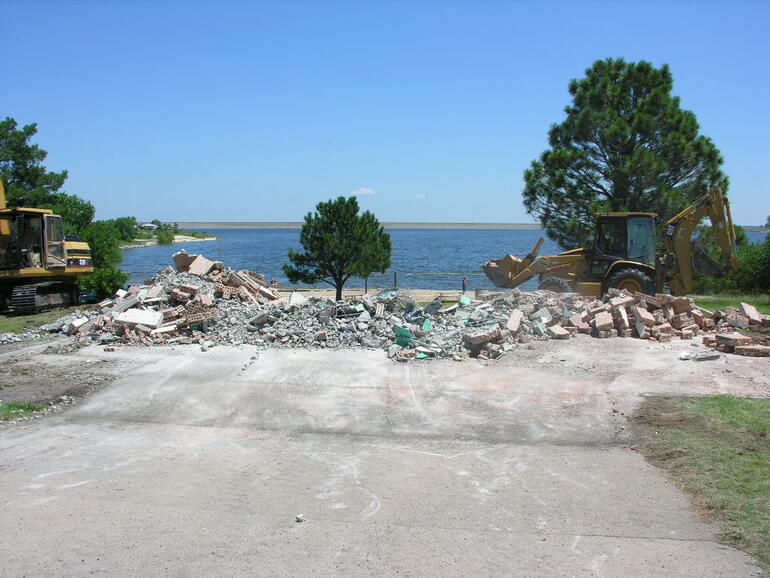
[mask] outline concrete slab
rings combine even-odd
[[[714,528],[694,515],[687,497],[627,446],[629,433],[613,408],[631,409],[647,389],[719,389],[719,383],[706,377],[721,367],[675,361],[683,347],[618,340],[601,340],[602,357],[586,359],[587,337],[580,336],[492,364],[433,361],[403,365],[388,361],[382,352],[275,350],[255,354],[254,349],[180,347],[175,349],[125,348],[109,353],[92,346],[70,357],[74,365],[110,358],[119,380],[60,417],[3,430],[0,440],[2,472],[0,526],[6,528],[0,547],[4,574],[162,574],[251,575],[322,574],[446,576],[451,575],[750,575],[757,571],[747,556],[714,542]],[[740,358],[731,377],[762,375],[761,359]],[[653,370],[674,366],[659,382],[649,383]]]

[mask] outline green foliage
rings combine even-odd
[[[20,418],[45,409],[43,404],[31,402],[9,401],[2,401],[0,404],[0,421],[12,420]]]
[[[367,277],[376,271],[383,272],[390,266],[391,252],[390,238],[373,214],[367,211],[359,215],[359,207],[356,197],[338,197],[337,199],[318,203],[315,213],[307,213],[299,238],[305,252],[289,251],[288,256],[293,265],[285,264],[283,269],[288,279],[293,283],[302,282],[311,284],[322,281],[336,288],[336,299],[341,300],[344,283],[352,276]]]
[[[174,241],[174,233],[170,230],[160,230],[160,229],[156,231],[156,235],[157,241],[159,245],[171,245]]]
[[[729,306],[739,308],[742,302],[749,303],[757,308],[758,311],[763,314],[770,314],[770,294],[756,295],[758,294],[742,294],[738,293],[724,294],[712,295],[696,295],[692,296],[696,305],[709,310],[724,309]]]
[[[100,299],[113,294],[116,289],[124,285],[128,279],[128,275],[116,267],[112,266],[95,269],[94,273],[86,277],[78,279],[78,286],[84,291],[95,291]]]
[[[138,229],[138,224],[135,217],[121,217],[111,221],[117,233],[119,239],[124,242],[132,242],[136,237]]]
[[[763,243],[745,243],[737,248],[741,266],[741,270],[722,278],[699,277],[698,282],[698,291],[705,293],[742,293],[765,294],[770,293],[770,235],[767,235]]]
[[[119,247],[118,232],[113,221],[94,221],[83,230],[81,234],[84,240],[90,245],[92,252],[92,258],[95,270],[93,274],[79,280],[78,285],[84,290],[95,291],[102,297],[111,294],[119,287],[126,283],[128,276],[116,267],[123,257]]]
[[[47,152],[28,142],[38,132],[36,123],[26,125],[19,129],[16,122],[13,118],[8,117],[0,122],[0,176],[6,185],[6,193],[9,206],[19,205],[22,198],[26,206],[36,207],[51,201],[51,196],[59,191],[67,177],[67,170],[58,173],[47,171],[42,163],[47,156]]]
[[[93,220],[95,213],[95,209],[93,204],[80,198],[77,196],[64,193],[57,193],[50,196],[49,201],[42,205],[45,208],[49,208],[56,214],[61,215],[65,228],[66,234],[80,234]]]
[[[174,233],[179,233],[179,228],[178,223],[164,223],[157,219],[155,219],[150,222],[157,226],[159,231],[170,231]]]
[[[14,119],[8,118],[0,122],[0,178],[5,182],[8,205],[47,208],[62,216],[66,233],[79,235],[90,244],[95,271],[90,277],[78,279],[80,288],[97,291],[101,295],[109,294],[127,281],[127,276],[116,268],[122,257],[118,243],[119,239],[133,241],[137,223],[134,217],[125,217],[111,221],[93,221],[95,210],[91,203],[76,196],[60,191],[67,177],[67,170],[58,173],[47,171],[43,165],[47,152],[30,143],[30,139],[37,133],[37,125],[33,123],[19,129]]]
[[[569,88],[573,103],[565,109],[567,116],[563,122],[552,126],[549,132],[549,147],[525,172],[524,204],[528,212],[540,220],[548,236],[565,248],[585,246],[591,242],[594,228],[593,214],[604,211],[655,211],[661,219],[669,219],[714,185],[727,189],[727,179],[720,169],[722,158],[712,141],[699,133],[699,126],[693,112],[680,109],[679,98],[671,95],[673,79],[667,64],[657,69],[647,62],[627,63],[622,58],[596,61],[583,79],[570,81]]]

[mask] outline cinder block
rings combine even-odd
[[[749,325],[758,325],[762,324],[762,316],[759,312],[754,306],[747,303],[741,302],[741,309],[743,313],[748,319]]]
[[[558,339],[569,339],[571,336],[570,332],[557,324],[548,327],[548,332],[551,338]]]
[[[693,308],[693,304],[690,299],[685,297],[675,298],[671,303],[675,314],[679,314],[691,311]]]
[[[655,325],[655,319],[653,315],[645,309],[641,307],[633,307],[633,313],[637,323],[640,322],[646,326],[651,326]]]
[[[613,319],[611,314],[605,311],[600,311],[602,312],[597,313],[593,320],[593,324],[597,331],[604,331],[612,329],[614,325]]]

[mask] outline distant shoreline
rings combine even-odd
[[[538,230],[542,229],[541,225],[534,223],[519,223],[515,224],[507,223],[427,223],[385,222],[381,224],[387,229],[505,229]],[[303,223],[299,222],[178,222],[179,229],[273,229],[277,228],[300,229]]]

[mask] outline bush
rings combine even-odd
[[[82,237],[91,247],[93,264],[95,269],[92,275],[79,279],[78,284],[81,289],[88,291],[96,291],[100,298],[112,294],[119,287],[126,283],[129,276],[115,267],[122,258],[118,239],[119,235],[113,221],[94,221],[83,230]]]
[[[156,233],[157,241],[159,245],[169,245],[173,243],[174,239],[174,233],[169,230],[158,230]]]
[[[698,291],[706,293],[770,293],[770,235],[768,235],[763,243],[748,243],[738,247],[738,254],[741,264],[741,268],[738,272],[720,279],[703,277],[699,279]]]
[[[103,298],[114,293],[116,289],[124,285],[128,279],[128,275],[122,271],[113,266],[112,267],[95,269],[94,273],[86,277],[79,279],[78,284],[82,291],[95,291],[99,298]]]

